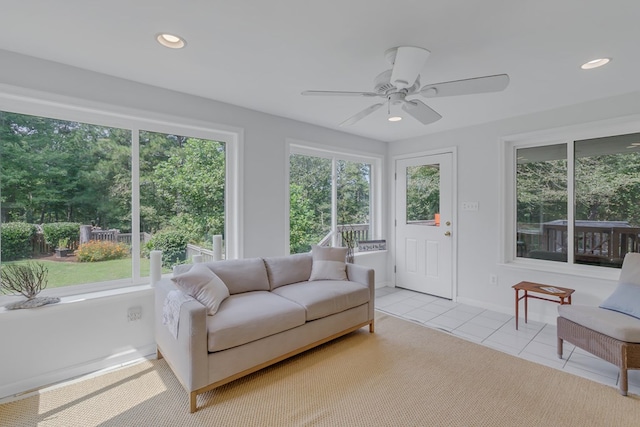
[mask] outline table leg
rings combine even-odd
[[[524,290],[524,297],[525,315],[525,323],[528,323],[528,291],[526,290]]]
[[[515,322],[516,330],[518,330],[518,326],[519,308],[519,290],[517,289],[515,289]]]

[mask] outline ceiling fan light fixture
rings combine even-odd
[[[156,40],[162,45],[168,48],[177,49],[182,48],[186,46],[186,41],[181,37],[173,34],[167,33],[158,33],[156,36]]]
[[[402,117],[400,116],[389,116],[388,119],[388,121],[393,122],[397,122],[402,120]]]
[[[611,58],[598,58],[600,59],[595,59],[587,62],[581,65],[581,69],[586,70],[597,68],[603,66],[607,64],[611,61]]]

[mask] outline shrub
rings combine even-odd
[[[63,222],[59,222],[55,223],[46,223],[42,225],[43,233],[46,243],[52,247],[58,244],[61,239],[68,239],[68,242],[75,242],[79,241],[80,225],[79,223]]]
[[[1,251],[1,256],[3,261],[20,259],[29,257],[32,252],[31,240],[36,233],[36,228],[34,225],[21,222],[12,222],[8,223],[4,223],[0,226],[1,240],[2,244]]]
[[[162,250],[162,261],[163,267],[171,268],[174,265],[182,263],[186,258],[186,246],[188,242],[188,238],[185,234],[173,229],[165,229],[154,234],[146,245],[148,250]]]
[[[120,259],[128,257],[130,253],[129,248],[126,244],[103,240],[92,240],[86,243],[81,244],[76,252],[76,257],[79,262],[94,262],[118,259]]]

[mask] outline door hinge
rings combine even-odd
[[[397,227],[397,219],[395,219],[394,222],[394,226]]]
[[[395,172],[394,175],[394,180],[397,180],[397,172]]]
[[[396,273],[396,267],[394,264],[394,273]]]

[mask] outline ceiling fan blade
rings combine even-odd
[[[401,46],[396,49],[395,58],[393,62],[393,67],[390,82],[399,89],[409,88],[413,86],[418,76],[425,64],[430,52],[423,48],[408,46]]]
[[[307,90],[309,91],[304,91],[300,94],[307,96],[354,96],[373,97],[380,96],[379,94],[372,92],[360,92],[338,91],[321,91]]]
[[[403,103],[402,108],[403,110],[425,125],[441,120],[442,116],[434,110],[422,102],[418,100],[408,100]]]
[[[500,75],[487,76],[461,80],[425,85],[420,91],[421,95],[430,98],[435,97],[452,96],[493,92],[503,91],[508,85],[510,80],[508,74],[498,74]]]
[[[349,126],[354,124],[365,117],[377,110],[385,104],[379,103],[371,106],[363,110],[341,123],[340,126]]]

